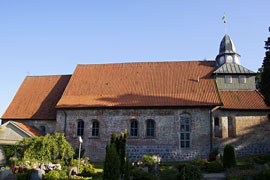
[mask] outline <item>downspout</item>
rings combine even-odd
[[[66,123],[67,119],[67,115],[65,111],[66,110],[63,110],[64,114],[64,134],[66,137],[66,125],[67,121]]]
[[[213,121],[212,114],[212,110],[210,107],[209,111],[210,125],[210,152],[212,152],[213,148]]]

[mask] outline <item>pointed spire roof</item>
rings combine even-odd
[[[220,44],[219,55],[224,54],[230,53],[234,53],[239,54],[236,51],[235,45],[234,44],[232,40],[229,36],[230,35],[225,34],[225,35],[222,40]]]

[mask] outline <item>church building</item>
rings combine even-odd
[[[34,126],[43,133],[62,132],[75,149],[79,146],[78,136],[83,136],[84,155],[89,157],[91,161],[103,161],[105,157],[105,148],[110,140],[110,136],[113,132],[117,135],[127,130],[127,154],[131,161],[137,161],[145,154],[159,155],[162,161],[175,161],[190,160],[198,157],[207,158],[209,154],[214,148],[219,148],[221,152],[226,144],[232,144],[235,148],[238,155],[270,153],[270,107],[266,106],[263,96],[256,90],[255,81],[256,73],[240,65],[240,57],[231,38],[226,34],[220,43],[219,53],[214,61],[180,61],[131,63],[78,65],[72,75],[41,76],[27,76],[23,82],[13,100],[1,118],[3,122],[12,121]]]

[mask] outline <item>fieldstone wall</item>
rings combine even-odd
[[[42,132],[40,128],[42,126],[46,127],[45,128],[46,133],[47,133],[51,134],[55,132],[56,128],[56,120],[10,120],[12,121],[13,121],[21,123],[28,125],[33,126]],[[3,120],[2,124],[7,123],[5,122],[10,121],[8,120]]]
[[[220,127],[219,127],[222,132],[222,137],[214,137],[213,146],[219,148],[222,153],[223,149],[227,144],[231,144],[235,147],[237,155],[240,156],[254,154],[270,153],[270,122],[267,116],[270,112],[258,111],[224,111],[218,110],[213,113],[213,117],[220,117]],[[228,137],[228,116],[233,117],[236,136],[234,137]]]
[[[126,129],[128,134],[127,141],[127,154],[132,161],[137,161],[145,154],[159,155],[162,157],[161,161],[170,161],[189,160],[198,157],[207,157],[210,150],[210,122],[209,109],[205,108],[195,108],[191,109],[93,109],[77,110],[73,109],[63,110],[58,110],[57,115],[57,132],[65,132],[67,140],[70,142],[75,149],[79,146],[76,134],[77,124],[78,120],[84,120],[84,125],[83,148],[86,150],[84,155],[90,157],[90,161],[103,161],[105,157],[105,147],[110,141],[110,136],[113,131],[117,136]],[[180,130],[180,115],[183,113],[188,113],[191,117],[191,148],[180,148],[179,134]],[[146,120],[153,119],[155,122],[155,134],[154,138],[148,138],[146,135]],[[136,119],[138,122],[138,137],[132,137],[129,135],[130,123],[132,119]],[[91,128],[93,120],[99,120],[99,137],[91,137]]]

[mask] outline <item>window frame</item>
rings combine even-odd
[[[130,137],[137,138],[139,133],[138,132],[138,128],[139,130],[138,125],[139,124],[138,121],[136,119],[132,119],[130,122],[130,135],[129,133]],[[134,126],[136,127],[133,127]]]
[[[239,75],[239,84],[246,84],[247,83],[247,79],[245,75]],[[241,78],[243,78],[243,81],[241,81]]]
[[[79,136],[83,137],[84,135],[84,121],[82,120],[78,120],[77,123],[76,133],[77,137]]]
[[[149,138],[155,138],[155,128],[156,124],[154,120],[152,119],[147,119],[146,122],[146,137]],[[150,134],[147,133],[150,132]]]
[[[225,74],[224,79],[225,84],[232,84],[233,79],[232,75],[226,75]]]
[[[179,135],[180,135],[179,139],[180,143],[179,147],[182,148],[187,149],[191,148],[191,115],[186,113],[184,113],[180,115],[180,120],[179,125],[180,123],[180,128]],[[182,127],[184,127],[184,131],[182,131]],[[187,126],[189,127],[187,132]],[[186,120],[188,119],[188,124]],[[188,134],[188,139],[187,137]],[[188,146],[187,144],[188,141]]]
[[[99,137],[100,124],[98,120],[94,119],[96,120],[92,120],[91,136],[92,137]]]

